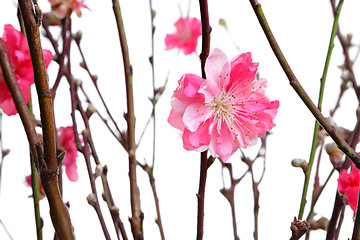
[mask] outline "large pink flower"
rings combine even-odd
[[[201,36],[201,21],[196,18],[189,18],[183,19],[185,18],[180,17],[174,25],[176,29],[175,33],[166,35],[165,42],[166,47],[165,50],[169,50],[176,47],[180,50],[183,50],[184,54],[187,55],[196,51],[197,43],[199,36]]]
[[[353,163],[350,173],[348,173],[345,169],[340,172],[338,180],[338,186],[337,188],[339,193],[345,196],[346,201],[354,212],[355,215],[355,213],[357,205],[359,189],[359,171]]]
[[[171,102],[172,108],[168,121],[172,126],[182,131],[183,146],[187,150],[192,150],[203,151],[209,149],[212,156],[219,155],[224,162],[240,147],[245,148],[256,143],[258,137],[263,135],[275,126],[273,120],[277,113],[277,109],[279,105],[279,101],[270,101],[265,95],[267,83],[266,79],[255,80],[258,63],[252,63],[251,53],[245,53],[238,56],[230,62],[225,54],[220,49],[214,49],[211,53],[206,62],[205,69],[207,80],[193,74],[185,74],[179,81],[179,86],[174,92]]]
[[[55,11],[56,15],[60,18],[64,18],[68,12],[71,13],[72,11],[76,12],[77,16],[80,17],[81,17],[82,13],[81,12],[81,8],[83,8],[90,9],[84,4],[84,0],[49,0],[50,3],[53,11]]]
[[[78,155],[74,137],[73,127],[72,126],[68,126],[66,127],[60,127],[58,130],[59,140],[60,144],[62,147],[66,152],[66,154],[63,160],[63,164],[65,167],[65,171],[70,181],[74,181],[74,182],[78,180],[78,175],[77,170],[76,159]]]
[[[28,102],[30,98],[30,87],[34,82],[34,77],[31,59],[27,41],[26,37],[24,37],[22,33],[14,29],[13,25],[4,25],[4,31],[3,36],[1,39],[8,53],[11,65],[15,74],[17,80],[20,88],[23,94],[25,101]],[[0,106],[6,115],[13,115],[17,113],[11,94],[4,80],[3,73],[0,67]],[[43,50],[44,57],[46,69],[50,63],[52,59],[52,53],[48,50]]]

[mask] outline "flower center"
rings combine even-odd
[[[235,101],[236,97],[234,95],[230,95],[224,91],[220,92],[222,93],[216,95],[213,99],[210,104],[212,112],[218,118],[220,118],[220,120],[230,120],[230,118],[233,122],[235,107],[234,109]]]

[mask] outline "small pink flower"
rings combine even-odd
[[[181,48],[186,56],[187,55],[196,51],[197,43],[199,37],[202,34],[201,29],[201,21],[196,18],[189,18],[183,19],[185,18],[180,17],[174,25],[176,29],[175,33],[166,35],[165,42],[166,47],[165,50],[169,50],[176,47],[180,50]]]
[[[66,152],[66,154],[63,160],[63,164],[65,167],[65,171],[69,179],[69,180],[74,182],[78,180],[78,175],[77,170],[76,159],[78,155],[77,152],[77,148],[75,142],[73,128],[72,126],[68,126],[66,127],[60,127],[58,130],[59,140],[60,144],[62,147]]]
[[[38,177],[39,187],[39,198],[40,200],[44,198],[46,195],[42,185],[40,177]],[[32,187],[32,180],[31,175],[30,175],[26,177],[25,180],[28,186],[31,187]],[[34,196],[32,195],[28,196],[30,197]]]
[[[71,13],[72,11],[76,12],[77,16],[80,17],[81,17],[82,13],[81,12],[81,8],[83,8],[90,9],[84,4],[84,0],[49,0],[50,3],[53,11],[55,11],[56,15],[60,18],[64,18],[69,11]]]
[[[14,29],[13,25],[4,25],[4,31],[3,36],[1,39],[8,53],[10,60],[10,62],[23,95],[26,102],[28,102],[30,98],[30,88],[34,81],[34,77],[31,59],[27,41],[26,37],[24,37],[22,33]],[[3,73],[0,67],[0,106],[6,115],[7,114],[9,116],[17,113],[11,94],[4,80]],[[46,69],[50,63],[52,59],[52,53],[48,50],[43,50],[44,57]]]
[[[354,164],[353,163],[350,173],[348,173],[345,169],[340,172],[338,180],[338,186],[337,188],[339,193],[345,196],[346,201],[354,212],[355,215],[357,205],[359,190],[359,168],[358,170]]]
[[[251,53],[245,53],[238,56],[230,62],[225,54],[220,49],[214,49],[206,61],[205,69],[207,80],[193,74],[184,74],[179,81],[179,86],[174,92],[171,102],[172,108],[168,121],[172,126],[182,131],[183,146],[187,150],[203,151],[209,149],[212,156],[219,155],[224,162],[240,147],[245,148],[256,143],[257,139],[275,126],[273,120],[277,113],[277,109],[279,105],[279,101],[270,101],[265,95],[267,83],[266,79],[255,80],[258,63],[252,63]]]

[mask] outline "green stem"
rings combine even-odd
[[[334,47],[334,41],[337,31],[339,15],[340,15],[341,8],[343,4],[343,0],[340,0],[335,16],[332,29],[327,55],[324,68],[322,77],[321,78],[321,82],[318,103],[318,108],[320,112],[322,108],[322,103],[324,92],[325,83],[331,57],[332,51]],[[311,173],[314,160],[315,153],[317,148],[317,140],[318,136],[319,124],[316,120],[315,124],[313,137],[311,151],[307,170],[305,174],[305,177],[302,197],[299,212],[298,219],[300,220],[302,219],[306,203],[306,197]]]
[[[35,219],[36,226],[37,238],[38,240],[42,240],[43,239],[42,234],[42,220],[40,214],[40,209],[39,202],[40,198],[39,187],[38,174],[37,169],[34,162],[32,160],[31,163],[31,180],[32,186],[34,207]]]
[[[33,200],[34,208],[35,220],[36,226],[37,238],[38,240],[42,240],[43,239],[42,232],[42,221],[40,213],[40,204],[39,206],[40,196],[39,185],[38,170],[34,161],[30,160],[31,166],[31,183]],[[30,113],[30,114],[34,120],[35,118],[33,112],[32,97],[30,94],[30,99],[27,105]]]

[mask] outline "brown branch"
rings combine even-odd
[[[233,228],[234,240],[238,240],[240,239],[237,232],[237,224],[235,210],[235,202],[234,198],[235,188],[238,183],[242,180],[249,171],[249,167],[248,169],[240,178],[236,179],[234,178],[232,164],[230,163],[224,163],[221,159],[220,161],[222,165],[222,173],[224,170],[224,168],[227,168],[230,176],[230,186],[229,188],[225,188],[225,184],[224,186],[220,191],[223,195],[228,201],[230,205],[231,209],[232,216]]]
[[[162,240],[165,240],[165,236],[162,224],[160,210],[159,200],[157,194],[156,186],[155,183],[155,179],[153,175],[153,168],[148,166],[145,162],[145,164],[142,164],[138,163],[147,174],[148,174],[149,180],[152,190],[155,203],[156,211],[157,215],[157,219],[155,221],[158,226]]]
[[[122,236],[123,240],[128,240],[123,223],[120,218],[119,209],[115,205],[110,189],[107,178],[107,172],[108,170],[106,165],[105,165],[102,170],[101,178],[103,183],[104,188],[104,192],[102,195],[104,200],[107,204],[110,211],[111,216],[113,220],[118,237],[119,238],[118,232],[120,231],[120,232]]]
[[[56,131],[54,122],[53,111],[51,96],[48,84],[48,81],[40,39],[40,35],[39,26],[41,22],[41,14],[38,6],[34,6],[33,5],[31,0],[19,0],[19,4],[24,22],[34,71],[34,78],[39,100],[44,143],[44,157],[46,165],[40,168],[40,174],[43,186],[46,193],[50,208],[51,217],[57,236],[61,239],[75,239],[69,214],[67,208],[62,201],[59,189],[57,176],[59,167],[57,162],[55,136]],[[35,9],[36,13],[33,12],[33,6]]]
[[[198,217],[197,226],[197,240],[203,240],[203,233],[204,211],[205,189],[207,173],[208,166],[207,151],[201,153],[201,158],[200,177],[198,195],[197,193],[198,201],[198,214],[197,219]],[[209,54],[210,44],[210,37],[211,29],[209,21],[208,4],[207,0],[199,0],[201,18],[202,30],[202,50],[200,55],[201,63],[201,67],[202,77],[206,80],[205,66],[206,60]]]
[[[128,141],[129,167],[130,188],[132,217],[130,219],[131,227],[133,235],[135,240],[143,239],[142,227],[143,215],[140,204],[140,195],[137,183],[136,169],[137,165],[136,154],[135,131],[135,126],[134,103],[133,96],[132,73],[132,68],[130,64],[129,55],[126,37],[121,12],[120,5],[118,0],[112,0],[114,13],[117,25],[121,49],[122,50],[123,64],[125,76],[127,107],[126,119],[128,127],[127,130]]]
[[[204,216],[204,212],[205,192],[205,188],[207,175],[208,163],[207,155],[207,151],[203,151],[205,152],[201,152],[200,176],[199,184],[199,188],[197,196],[198,200],[198,210],[197,219],[198,217],[197,226],[197,240],[202,240],[203,238],[203,232]]]
[[[349,74],[349,79],[352,84],[356,94],[358,100],[360,103],[360,89],[357,84],[357,83],[353,69],[353,63],[351,59],[350,58],[349,50],[351,46],[351,42],[349,41],[341,34],[340,28],[338,25],[337,32],[337,36],[343,49],[343,52],[345,59],[344,65],[347,70],[348,70]],[[330,1],[332,6],[333,14],[335,15],[337,11],[337,8],[335,4],[335,1],[331,0]]]

